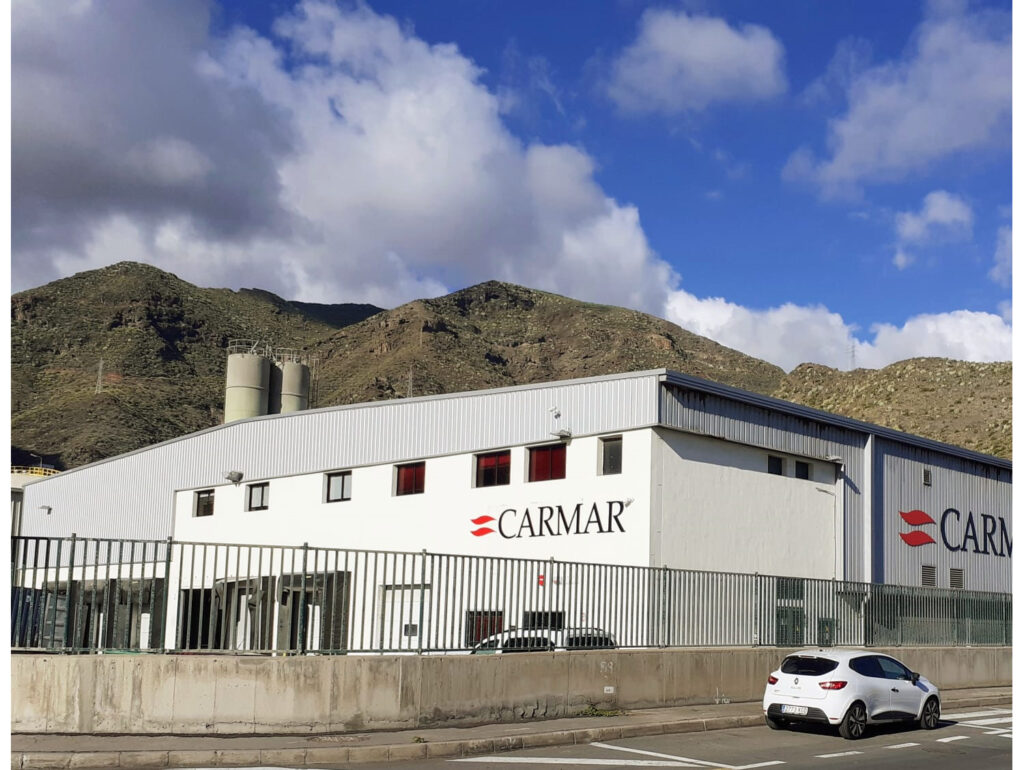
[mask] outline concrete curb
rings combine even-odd
[[[539,747],[572,745],[654,735],[709,731],[760,726],[764,724],[763,715],[758,714],[699,718],[542,732],[515,736],[355,747],[319,747],[315,748],[92,752],[11,752],[11,768],[18,770],[68,770],[121,767],[136,770],[155,768],[292,766],[309,767],[328,765],[464,757]],[[944,702],[943,710],[1008,705],[1013,699],[1005,696],[984,696]]]

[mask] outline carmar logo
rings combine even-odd
[[[899,515],[906,523],[916,527],[923,526],[929,524],[934,525],[936,522],[932,517],[922,510],[915,509],[907,512],[900,511]],[[910,546],[915,547],[936,542],[930,535],[923,531],[919,530],[915,530],[908,533],[899,533],[901,539]]]
[[[470,531],[474,538],[496,533],[505,539],[513,539],[597,533],[625,532],[625,528],[620,519],[626,508],[624,501],[612,500],[601,504],[594,502],[588,510],[582,502],[571,508],[560,506],[538,506],[532,512],[530,508],[521,509],[509,508],[503,511],[496,517],[484,515],[470,519],[475,528]]]
[[[944,546],[951,552],[964,552],[1008,558],[1012,556],[1012,540],[1005,518],[982,513],[976,515],[969,510],[965,517],[957,508],[946,508],[937,523],[928,513],[918,509],[898,512],[904,522],[914,527],[920,527],[938,524],[938,533]],[[915,547],[936,543],[935,539],[925,531],[919,529],[909,532],[900,532],[899,536],[908,546]]]

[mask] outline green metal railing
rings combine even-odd
[[[208,652],[250,654],[433,653],[467,651],[486,638],[506,631],[553,646],[570,637],[577,647],[606,645],[610,637],[618,647],[790,646],[1011,645],[1012,599],[1009,594],[773,576],[480,556],[283,546],[73,538],[12,537],[11,648],[68,652]]]

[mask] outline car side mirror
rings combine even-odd
[[[911,672],[911,681],[915,686],[920,678],[920,674],[916,672]]]

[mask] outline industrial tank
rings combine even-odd
[[[286,413],[300,411],[307,409],[309,404],[310,380],[310,370],[308,366],[296,361],[283,361],[276,366],[280,369],[279,413]]]
[[[270,385],[271,361],[264,356],[249,352],[229,354],[227,362],[224,419],[225,423],[240,419],[244,419],[268,414]]]

